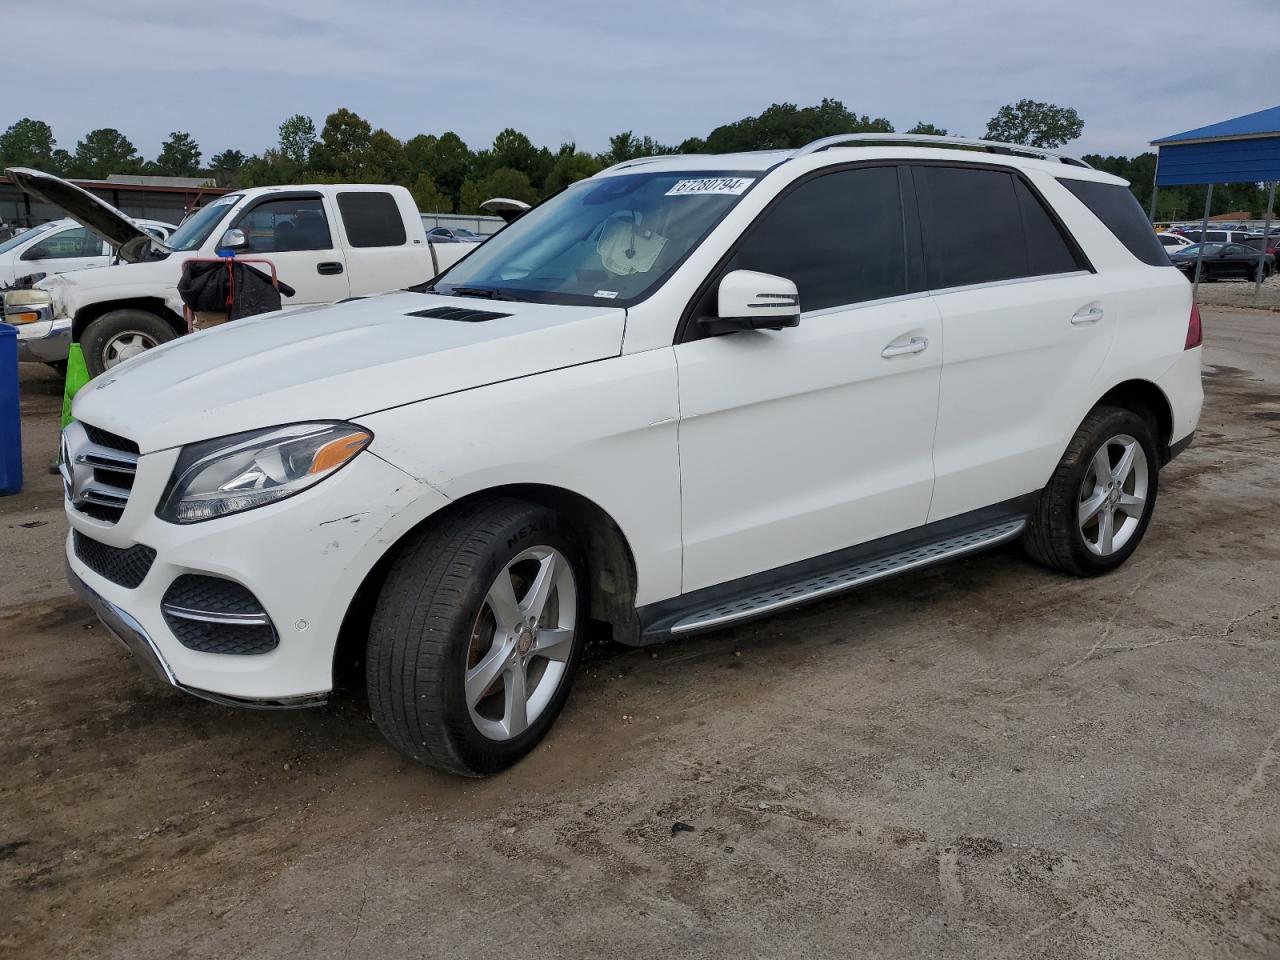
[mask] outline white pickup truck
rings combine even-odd
[[[476,248],[474,244],[430,244],[409,191],[397,185],[316,185],[252,188],[221,196],[192,213],[163,244],[147,233],[138,222],[84,190],[57,177],[25,168],[10,168],[5,174],[27,193],[60,207],[73,219],[118,247],[120,264],[49,277],[39,282],[12,318],[18,321],[20,359],[57,364],[65,360],[71,342],[81,343],[88,369],[93,376],[138,353],[186,332],[177,286],[187,259],[214,257],[231,248],[239,256],[270,259],[282,281],[296,290],[285,308],[331,303],[351,297],[388,292],[426,281]]]

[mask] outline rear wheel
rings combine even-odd
[[[147,311],[135,309],[121,309],[106,313],[89,324],[79,339],[90,376],[95,377],[129,358],[175,338],[178,334],[163,318]]]
[[[561,516],[547,508],[515,500],[500,500],[467,508],[436,526],[413,536],[401,549],[382,588],[370,628],[367,664],[368,691],[374,720],[391,744],[421,763],[463,775],[483,775],[504,769],[529,752],[547,732],[567,699],[586,624],[586,585],[578,540]]]
[[[1145,534],[1157,496],[1159,462],[1152,431],[1146,420],[1127,409],[1097,406],[1081,424],[1042,495],[1023,540],[1030,555],[1039,562],[1068,573],[1085,576],[1101,574],[1120,566],[1134,551]]]

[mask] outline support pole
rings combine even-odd
[[[1211,211],[1211,206],[1213,190],[1213,184],[1209,184],[1206,189],[1206,195],[1204,215],[1202,220],[1196,265],[1193,281],[1193,302],[1198,304],[1198,289],[1200,282],[1207,234],[1208,222]]]
[[[1157,206],[1158,184],[1159,150],[1157,146],[1155,169],[1153,173],[1153,182],[1149,213],[1149,220],[1154,226]]]
[[[1266,211],[1264,212],[1263,241],[1263,246],[1259,260],[1255,283],[1254,300],[1255,306],[1260,298],[1261,286],[1264,280],[1266,249],[1269,239],[1269,234],[1272,222],[1276,192],[1276,182],[1272,181],[1270,185]]]

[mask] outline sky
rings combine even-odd
[[[41,70],[23,56],[0,63],[0,129],[25,115],[50,123],[61,147],[71,150],[87,130],[116,126],[150,159],[171,130],[191,131],[207,158],[226,147],[252,153],[274,144],[279,121],[294,113],[308,114],[320,128],[326,115],[343,105],[400,138],[454,130],[477,149],[508,125],[553,148],[568,140],[591,152],[604,150],[610,135],[627,129],[672,144],[784,101],[807,105],[832,96],[857,113],[888,117],[900,131],[925,120],[957,133],[979,137],[999,106],[1025,97],[1075,107],[1085,122],[1084,135],[1067,149],[1077,153],[1139,153],[1151,139],[1280,104],[1280,3],[1275,0],[1104,2],[1100,0],[911,0],[867,2],[824,0],[649,0],[639,3],[575,0],[268,0],[226,0],[203,6],[144,0],[0,0],[5,22],[46,22]]]

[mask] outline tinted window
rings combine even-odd
[[[337,204],[344,223],[348,240],[353,247],[379,247],[400,246],[406,244],[406,234],[402,218],[394,197],[389,192],[340,192],[337,197]]]
[[[932,288],[936,289],[1024,277],[1031,273],[1026,242],[1023,233],[1021,208],[1012,175],[1004,171],[929,166],[915,168]]]
[[[249,244],[248,251],[261,253],[333,249],[330,232],[321,199],[317,197],[296,197],[267,201],[256,205],[235,224],[244,232]]]
[[[50,233],[24,252],[23,259],[67,259],[103,256],[103,240],[82,227]]]
[[[1088,265],[1078,253],[1073,244],[1069,244],[1056,222],[1045,208],[1043,203],[1019,177],[1013,176],[1014,188],[1018,198],[1027,247],[1029,274],[1038,276],[1072,272],[1083,269],[1088,269]]]
[[[1140,205],[1126,185],[1060,178],[1060,182],[1087,207],[1139,261],[1154,266],[1168,266],[1171,262]]]
[[[787,277],[798,285],[801,309],[807,311],[900,295],[906,292],[906,252],[901,203],[896,168],[884,167],[838,171],[804,182],[785,195],[751,227],[727,269],[746,269]]]

